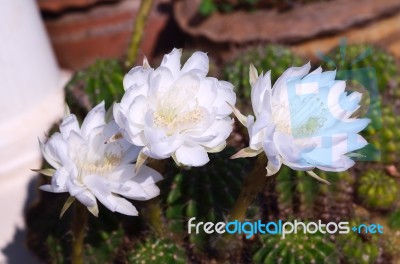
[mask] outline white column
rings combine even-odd
[[[29,169],[41,168],[41,156],[38,145],[38,138],[43,138],[52,123],[61,117],[63,110],[63,85],[68,77],[59,70],[41,19],[35,0],[0,0],[0,208],[1,212],[0,229],[0,250],[11,242],[16,230],[24,227],[23,208],[27,198],[28,184],[34,175]],[[0,263],[4,262],[4,255],[0,253]]]

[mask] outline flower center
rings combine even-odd
[[[80,169],[80,173],[78,177],[78,180],[82,182],[84,177],[88,175],[97,175],[104,176],[111,171],[121,163],[121,161],[122,157],[118,155],[112,154],[107,154],[104,158],[91,163],[89,162],[79,162],[78,164]]]
[[[294,137],[301,138],[313,136],[323,127],[328,118],[328,109],[318,97],[306,97],[304,98],[297,98],[293,99],[289,102],[285,102],[273,103],[272,106],[273,111],[272,118],[277,130],[282,133],[294,136]]]
[[[157,101],[155,109],[153,122],[156,127],[164,128],[167,135],[171,135],[193,127],[201,122],[205,118],[205,114],[202,108],[197,104],[196,97],[199,88],[198,86],[198,82],[190,76],[184,76],[175,83],[175,84],[165,91],[160,91],[157,95]]]
[[[159,109],[154,115],[154,123],[156,127],[161,127],[165,128],[167,135],[171,135],[175,133],[192,127],[197,124],[202,120],[203,120],[204,114],[200,107],[196,106],[194,109],[184,112],[180,112],[176,109],[171,107],[172,108]]]

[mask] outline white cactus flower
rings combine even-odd
[[[172,156],[178,165],[201,166],[209,162],[208,152],[219,152],[225,147],[227,138],[232,130],[233,119],[229,117],[232,111],[230,105],[235,105],[236,99],[233,87],[230,83],[206,76],[209,69],[209,62],[207,54],[202,52],[195,52],[181,68],[180,60],[181,56],[181,50],[175,49],[170,53],[165,55],[159,67],[155,69],[151,68],[145,58],[143,66],[134,67],[124,78],[123,84],[126,92],[120,103],[114,105],[114,117],[116,122],[120,127],[123,137],[133,145],[144,146],[139,158],[143,160],[149,157],[156,159],[164,159]]]
[[[104,105],[104,101],[90,111],[80,127],[75,115],[67,113],[60,126],[60,133],[55,133],[44,143],[40,143],[41,149],[45,159],[55,170],[50,184],[41,186],[40,190],[57,193],[67,192],[88,208],[96,217],[98,213],[97,199],[109,210],[128,215],[138,215],[136,208],[123,197],[136,200],[147,200],[159,195],[159,190],[155,183],[162,179],[161,175],[151,168],[144,166],[135,174],[135,164],[131,164],[137,159],[140,148],[133,146],[121,138],[108,143],[108,139],[118,131],[118,127],[113,120],[106,122]],[[71,202],[67,202],[67,208]]]
[[[250,65],[250,80],[252,88],[251,100],[255,118],[251,116],[245,117],[235,108],[235,114],[243,124],[247,127],[250,139],[249,146],[235,154],[232,158],[254,156],[264,151],[268,159],[267,176],[277,173],[283,163],[294,170],[306,171],[313,176],[317,176],[311,171],[315,168],[327,171],[345,171],[354,165],[354,161],[350,157],[352,152],[363,147],[368,143],[358,133],[366,127],[369,122],[366,118],[361,119],[351,116],[359,107],[361,94],[357,92],[345,93],[345,81],[335,81],[336,71],[330,71],[324,72],[319,68],[310,73],[310,63],[300,67],[292,67],[285,71],[271,89],[270,71],[259,76],[254,66]]]

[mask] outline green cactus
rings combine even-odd
[[[281,218],[285,219],[290,216],[294,214],[294,201],[295,197],[294,190],[296,186],[296,181],[295,177],[297,176],[295,171],[292,171],[289,167],[283,166],[279,172],[278,176],[276,178],[276,184],[275,188],[278,195],[277,196],[278,207]]]
[[[301,227],[296,234],[289,235],[283,239],[280,234],[274,235],[267,234],[263,235],[260,235],[262,246],[254,253],[253,258],[254,263],[262,263],[266,264],[279,263],[290,263],[294,264],[301,263],[335,263],[336,258],[335,253],[335,245],[330,241],[328,237],[320,233],[310,234],[304,234]]]
[[[117,254],[123,243],[124,231],[121,227],[116,230],[111,231],[105,230],[98,230],[95,232],[90,232],[86,239],[84,254],[84,259],[85,263],[94,263],[92,264],[101,263],[111,263],[117,258]]]
[[[344,72],[338,72],[337,78],[341,79],[348,74],[357,74],[357,70],[351,73],[353,70],[371,67],[375,69],[375,73],[370,74],[376,74],[377,85],[380,92],[391,90],[390,93],[394,93],[399,84],[398,70],[398,66],[394,57],[386,51],[374,46],[366,44],[354,44],[352,45],[347,45],[343,54],[343,47],[338,47],[329,52],[323,59],[322,66],[325,70],[332,70],[337,69]],[[345,78],[351,80],[351,75]]]
[[[63,249],[62,245],[59,240],[54,237],[51,235],[49,236],[48,236],[44,244],[45,244],[45,246],[48,250],[49,258],[53,264],[59,264],[66,263],[66,259],[65,258]]]
[[[320,171],[316,171],[319,177],[330,182],[331,185],[324,184],[311,177],[304,172],[292,170],[285,166],[280,171],[276,179],[276,185],[275,190],[277,198],[277,207],[279,210],[279,215],[280,219],[287,219],[288,216],[296,216],[305,219],[340,220],[350,215],[351,210],[348,205],[349,201],[352,201],[354,179],[348,172],[334,173],[328,173]]]
[[[389,227],[394,230],[400,230],[400,210],[395,210],[397,211],[392,212],[389,217],[388,220]]]
[[[98,60],[97,62],[87,68],[76,73],[66,87],[66,99],[68,106],[81,116],[85,116],[87,112],[100,102],[104,100],[107,109],[111,106],[114,101],[119,101],[122,97],[124,93],[124,89],[122,83],[124,75],[123,69],[118,60]]]
[[[336,235],[336,242],[337,248],[341,254],[342,259],[347,263],[362,264],[369,264],[376,263],[380,253],[380,245],[379,236],[375,234],[360,234],[350,231],[349,233]],[[351,228],[357,226],[361,223],[365,223],[365,221],[361,221],[351,220],[349,226]]]
[[[316,192],[314,210],[314,217],[326,221],[339,221],[344,219],[348,219],[351,215],[352,209],[349,205],[353,199],[354,188],[353,187],[354,183],[354,179],[352,175],[348,172],[343,172],[337,173],[318,171],[316,172],[321,178],[325,179],[331,183],[330,185],[320,184]]]
[[[172,264],[187,263],[187,257],[185,251],[181,246],[169,240],[163,239],[158,239],[150,238],[143,242],[138,244],[131,252],[129,252],[127,257],[128,263],[149,264],[163,263],[168,264]]]
[[[387,175],[383,172],[376,170],[370,170],[360,176],[358,183],[357,193],[361,203],[373,209],[389,209],[393,206],[396,201],[398,197],[399,188],[396,180]]]
[[[166,214],[171,230],[176,233],[186,233],[186,223],[191,217],[196,217],[196,222],[205,221],[210,221],[215,222],[223,220],[228,211],[233,205],[235,199],[239,193],[242,183],[242,178],[247,172],[247,159],[229,160],[229,158],[234,152],[232,148],[228,148],[220,153],[210,155],[210,161],[207,166],[195,168],[185,169],[178,171],[174,169],[169,173],[172,174],[171,181],[166,183],[170,191],[165,199],[167,207]],[[188,239],[200,249],[205,246],[207,241],[205,233],[190,235]]]
[[[386,164],[390,164],[395,163],[399,161],[397,155],[400,149],[400,130],[398,129],[400,126],[400,118],[396,114],[391,107],[386,105],[382,107],[382,114],[377,110],[372,111],[371,116],[371,124],[363,131],[363,135],[366,139],[371,145],[371,149],[375,152],[371,152],[376,156],[372,156],[372,157]]]
[[[230,82],[234,85],[238,100],[239,103],[246,105],[250,105],[251,87],[249,81],[249,67],[252,62],[259,72],[264,71],[264,73],[271,70],[271,79],[273,83],[288,67],[295,66],[300,66],[304,64],[304,61],[300,58],[296,56],[286,47],[275,45],[268,45],[266,46],[262,46],[256,47],[238,55],[238,57],[232,61],[229,62],[224,66],[223,71],[224,79]]]
[[[28,246],[44,263],[70,263],[72,240],[71,226],[74,210],[68,209],[60,220],[59,216],[61,209],[68,196],[67,194],[56,194],[44,192],[40,192],[40,199],[33,207],[28,210],[26,222],[28,229]],[[142,227],[140,219],[116,214],[108,210],[99,203],[99,208],[101,212],[99,219],[90,215],[89,216],[84,248],[84,257],[85,263],[112,263],[118,258],[117,254],[123,245],[123,239],[126,235],[122,225],[126,220],[131,225],[135,234],[140,234],[138,228]]]
[[[301,218],[305,219],[309,219],[313,218],[316,200],[316,196],[319,188],[322,188],[324,184],[317,181],[313,178],[308,175],[304,172],[298,171],[294,172],[296,176],[297,183],[295,191],[295,201],[297,201],[296,207],[298,208],[296,212],[298,213]]]

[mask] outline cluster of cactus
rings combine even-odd
[[[234,153],[234,149],[228,148],[220,153],[210,155],[210,161],[207,166],[195,168],[184,169],[180,171],[173,169],[170,173],[172,174],[171,181],[166,183],[170,187],[166,188],[170,190],[166,198],[166,217],[173,232],[180,233],[186,233],[186,224],[189,218],[196,217],[196,222],[205,221],[210,221],[212,222],[223,221],[228,211],[233,205],[235,200],[239,193],[242,183],[242,179],[246,172],[248,162],[244,159],[233,160],[229,160],[230,155]],[[207,241],[204,233],[189,235],[189,240],[199,248],[205,247]]]
[[[353,186],[354,180],[351,174],[347,172],[337,173],[329,173],[321,171],[317,171],[318,176],[330,182],[331,185],[324,184],[311,177],[304,172],[298,171],[294,171],[287,167],[282,167],[276,178],[275,191],[278,211],[280,219],[286,219],[291,216],[298,216],[305,219],[320,219],[328,221],[337,221],[350,215],[351,208],[349,208],[348,203],[352,198],[353,194]]]
[[[294,171],[284,165],[276,178],[275,192],[277,197],[277,207],[279,210],[279,218],[285,219],[293,215],[297,214],[303,217],[309,218],[313,210],[314,197],[319,184],[316,180],[308,176],[303,172],[299,171]]]
[[[322,67],[326,70],[331,70],[338,69],[337,78],[340,79],[344,79],[348,80],[357,79],[361,76],[352,79],[355,75],[364,74],[370,75],[372,76],[364,76],[363,79],[369,78],[367,80],[376,81],[379,92],[384,92],[389,91],[390,94],[399,97],[400,93],[397,88],[400,79],[398,75],[399,69],[395,59],[393,56],[384,50],[374,46],[365,44],[352,44],[354,45],[340,46],[334,49],[322,58]],[[372,71],[366,71],[365,68],[372,68]],[[371,84],[366,84],[370,87],[371,87]]]
[[[400,249],[398,246],[400,243],[400,210],[398,208],[394,211],[388,216],[387,221],[387,225],[384,225],[384,231],[385,251],[390,255],[393,260],[397,260],[400,259]]]
[[[59,217],[62,206],[65,202],[67,195],[55,194],[44,192],[40,192],[40,201],[31,208],[27,213],[28,237],[28,245],[43,262],[48,263],[66,263],[70,262],[72,247],[72,240],[71,225],[74,212],[73,208],[74,204],[65,213],[61,219]],[[84,257],[85,263],[111,263],[120,258],[117,254],[123,243],[123,238],[126,234],[124,229],[121,226],[121,222],[128,218],[111,212],[100,206],[101,218],[97,218],[89,216],[84,248]],[[137,220],[129,218],[129,222],[139,226]]]
[[[261,247],[254,253],[253,258],[254,263],[262,263],[266,264],[279,263],[290,263],[294,264],[307,263],[333,263],[336,258],[335,244],[329,240],[329,238],[320,233],[310,234],[304,234],[303,229],[298,229],[297,234],[293,234],[286,237],[282,238],[280,234],[272,235],[270,234],[260,235]]]
[[[359,177],[358,182],[357,194],[362,204],[374,209],[391,209],[398,198],[399,187],[397,181],[383,172],[378,170],[370,170],[363,174]]]
[[[394,163],[398,162],[398,153],[400,149],[400,131],[398,128],[400,125],[400,119],[393,110],[390,106],[385,105],[382,108],[381,112],[375,109],[371,112],[371,122],[368,126],[363,132],[363,135],[371,145],[370,148],[372,152],[370,157],[374,160],[378,160],[386,164],[390,163]]]
[[[123,244],[124,233],[124,229],[120,228],[113,230],[107,230],[103,228],[99,230],[92,226],[89,231],[85,239],[84,251],[84,259],[85,263],[112,263],[117,260],[123,258],[117,255]],[[72,238],[68,232],[68,229],[63,229],[61,230],[51,230],[56,234],[49,233],[45,241],[44,246],[48,251],[50,263],[67,263],[70,258]],[[36,241],[36,243],[40,243],[40,246],[43,247],[43,243]],[[59,235],[61,231],[63,235]]]
[[[379,257],[382,250],[379,239],[379,235],[375,234],[369,234],[363,233],[359,234],[355,232],[351,231],[349,233],[336,235],[336,239],[335,243],[339,252],[341,253],[341,257],[346,263],[365,264],[376,263]],[[362,223],[366,221],[352,220],[349,225],[350,228],[357,226]]]
[[[96,232],[90,232],[87,237],[84,252],[84,257],[85,263],[111,263],[115,261],[113,260],[119,259],[118,251],[123,244],[124,233],[124,229],[120,228],[116,230],[96,230]]]
[[[78,113],[82,117],[96,105],[102,101],[104,101],[107,109],[111,106],[114,101],[119,101],[122,97],[124,93],[122,82],[124,75],[124,71],[119,61],[117,60],[98,60],[97,62],[87,68],[76,73],[66,87],[66,101],[70,108],[74,109],[74,113]]]
[[[60,240],[57,238],[51,235],[49,235],[45,241],[44,246],[48,250],[49,260],[54,264],[59,264],[66,263],[67,261],[66,253]]]
[[[186,253],[184,248],[174,242],[167,239],[162,239],[148,238],[144,242],[137,244],[135,248],[128,253],[127,258],[128,263],[148,264],[161,263],[171,264],[174,263],[178,264],[182,263],[188,263]]]
[[[238,100],[238,102],[248,106],[250,101],[251,91],[249,80],[249,67],[251,63],[261,72],[271,70],[271,79],[273,83],[288,67],[295,66],[300,66],[304,64],[304,61],[300,58],[294,55],[288,48],[277,45],[269,45],[265,46],[260,46],[250,49],[243,53],[240,53],[236,59],[227,63],[223,69],[223,79],[224,79],[230,82],[234,85]]]
[[[351,216],[352,212],[351,202],[354,196],[354,186],[355,180],[353,176],[350,172],[344,172],[334,173],[318,171],[317,173],[320,177],[325,179],[329,181],[332,185],[320,184],[318,187],[317,195],[315,196],[314,217],[319,218],[326,221],[338,221],[347,220]]]

